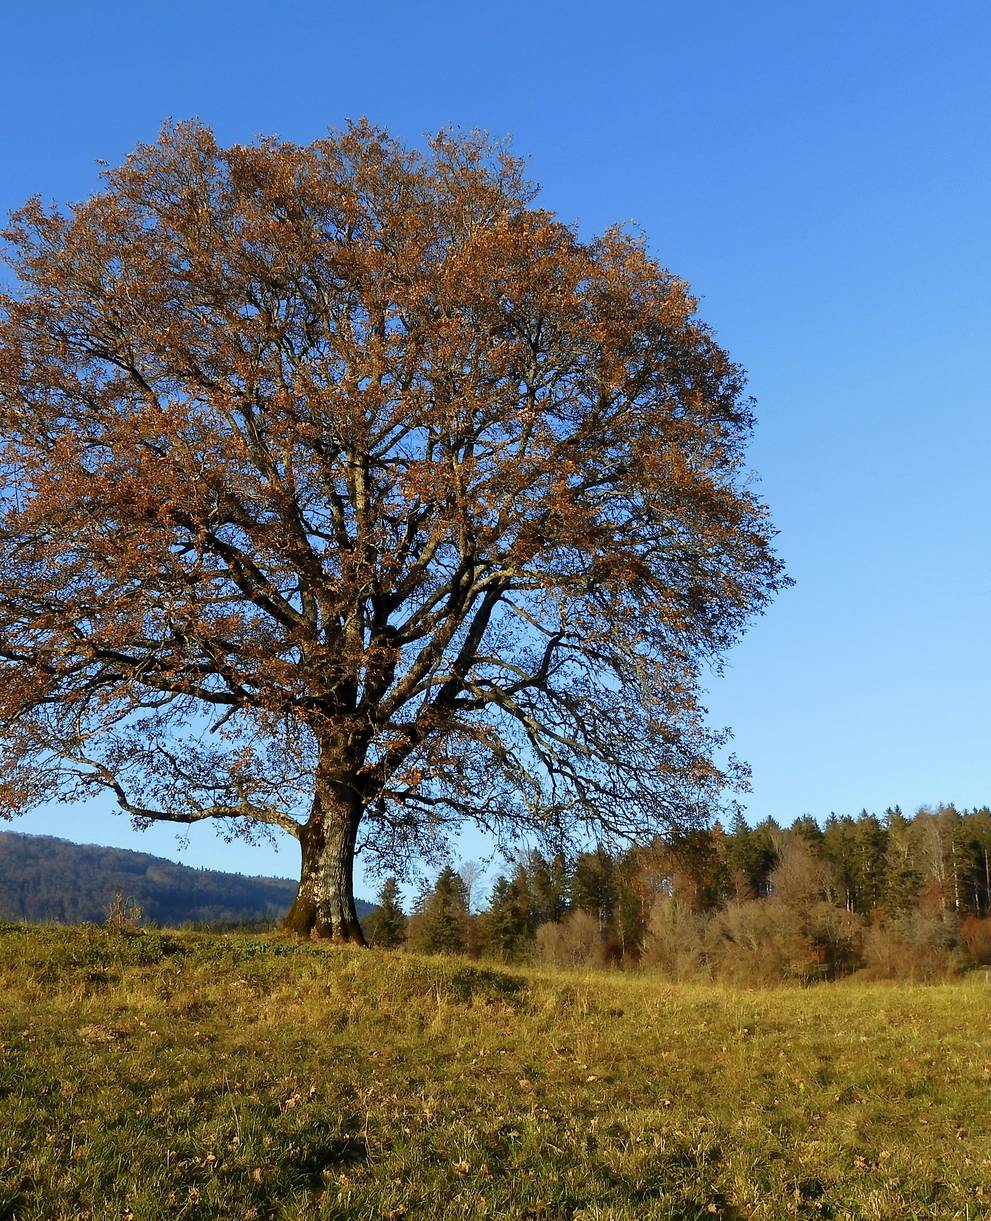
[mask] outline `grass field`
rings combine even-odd
[[[757,992],[671,984],[645,975],[561,974],[241,937],[149,933],[126,939],[98,929],[34,929],[0,928],[0,1219],[20,1219],[526,1217],[569,1218],[973,1218],[991,1216],[991,988],[983,975],[945,987],[841,985]]]

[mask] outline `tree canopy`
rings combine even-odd
[[[17,285],[0,299],[0,809],[8,815],[53,798],[80,799],[103,787],[139,822],[221,819],[232,834],[277,827],[300,839],[304,868],[290,924],[302,932],[360,939],[350,880],[356,845],[394,864],[437,846],[453,822],[470,818],[503,841],[516,835],[638,837],[703,816],[727,779],[699,701],[699,679],[784,581],[767,512],[749,482],[744,453],[753,418],[742,375],[698,318],[686,285],[652,260],[641,237],[616,228],[589,241],[541,207],[517,157],[482,136],[443,132],[417,152],[362,121],[305,147],[274,139],[224,148],[198,123],[171,126],[104,175],[102,191],[64,213],[32,200],[12,216],[4,236]]]

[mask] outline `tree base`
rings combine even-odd
[[[283,921],[282,927],[285,931],[302,939],[329,941],[345,944],[368,946],[357,917],[352,921],[342,915],[336,921],[326,917],[320,917],[312,901],[297,899]]]
[[[296,898],[284,921],[285,930],[300,937],[361,945],[367,945],[356,911],[353,893],[353,869],[356,839],[361,811],[338,802],[336,817],[327,818],[327,811],[332,805],[326,792],[318,788],[310,821],[300,832],[301,865],[300,880]]]

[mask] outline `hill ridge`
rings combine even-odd
[[[280,919],[292,904],[297,884],[293,879],[236,873],[182,864],[141,851],[77,843],[54,836],[0,830],[0,918],[33,922],[77,923],[102,921],[116,890],[137,903],[148,921],[165,925]],[[365,918],[374,905],[360,899],[357,904],[359,917]]]

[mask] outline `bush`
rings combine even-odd
[[[939,917],[919,911],[913,911],[892,920],[871,926],[864,935],[864,976],[874,979],[898,979],[919,982],[942,978],[958,970],[958,958],[954,951],[956,938],[953,924]]]
[[[796,909],[807,911],[820,902],[828,899],[831,888],[831,878],[828,864],[814,856],[807,843],[798,835],[787,837],[778,847],[778,862],[770,877],[771,892],[776,899]]]
[[[823,976],[822,966],[814,944],[806,933],[802,914],[779,899],[769,899],[730,904],[714,918],[713,963],[717,974],[739,984],[774,984],[787,981],[806,981]]]
[[[959,932],[959,941],[967,966],[991,966],[991,919],[968,916],[962,921]]]
[[[656,969],[673,980],[683,980],[709,973],[709,956],[707,952],[711,920],[705,916],[691,912],[676,900],[664,898],[655,903],[651,911],[640,961],[643,966]]]
[[[143,914],[142,907],[132,898],[126,897],[119,888],[115,893],[106,913],[104,923],[108,931],[121,935],[134,935],[141,931],[139,926]]]
[[[819,964],[820,978],[835,979],[851,973],[863,965],[864,926],[860,918],[852,913],[824,901],[813,906],[806,916],[805,932]]]
[[[578,910],[571,912],[563,921],[546,923],[538,927],[536,934],[537,958],[542,965],[573,968],[587,966],[602,965],[604,961],[604,948],[597,920],[584,911]]]

